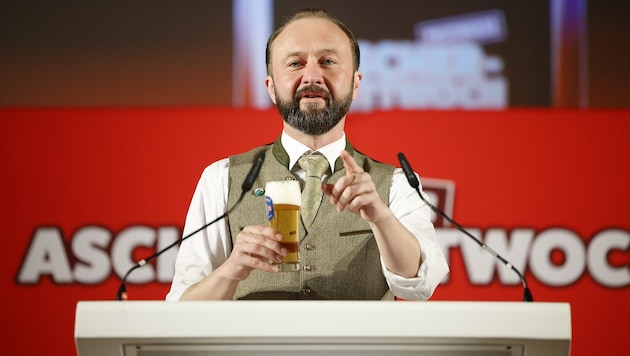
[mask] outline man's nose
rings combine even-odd
[[[319,63],[315,62],[307,62],[304,68],[302,79],[302,84],[314,85],[317,84],[324,84],[323,75],[323,71]]]

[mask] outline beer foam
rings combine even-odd
[[[266,196],[270,198],[274,204],[287,204],[301,206],[301,194],[299,182],[294,180],[286,180],[284,181],[273,181],[267,182],[265,188]]]

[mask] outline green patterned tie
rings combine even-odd
[[[300,167],[306,171],[305,185],[302,194],[302,198],[301,215],[306,228],[310,228],[318,211],[323,196],[322,187],[322,175],[328,170],[329,164],[326,158],[322,154],[317,154],[304,155],[298,160]]]

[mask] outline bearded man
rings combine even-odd
[[[267,76],[265,83],[269,94],[284,121],[281,135],[275,142],[213,163],[205,169],[195,191],[186,220],[185,235],[224,213],[240,199],[242,183],[259,153],[266,153],[252,192],[244,195],[239,207],[229,214],[229,219],[204,229],[199,236],[182,242],[176,261],[175,275],[167,300],[271,299],[375,300],[396,297],[411,300],[427,300],[448,271],[447,263],[438,245],[434,228],[430,220],[430,209],[408,184],[401,169],[375,161],[355,150],[346,137],[344,130],[346,116],[361,84],[359,45],[353,33],[341,22],[323,10],[307,9],[298,12],[270,36],[266,50]],[[307,175],[298,162],[301,156],[315,154],[324,156],[329,166],[322,178],[323,199],[312,222],[300,222],[300,250],[303,268],[295,272],[279,272],[277,263],[289,252],[281,245],[282,236],[268,225],[265,218],[265,200],[260,191],[267,181],[294,179],[303,183]]]

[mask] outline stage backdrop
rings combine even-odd
[[[217,159],[275,140],[282,124],[274,110],[263,111],[205,108],[177,108],[169,109],[0,109],[0,149],[2,160],[2,312],[1,335],[4,355],[75,354],[73,335],[75,304],[81,300],[113,300],[122,274],[138,259],[178,238],[193,190],[204,167]],[[630,354],[626,326],[630,310],[630,150],[630,111],[513,110],[474,112],[379,112],[349,116],[346,132],[354,146],[379,160],[397,165],[396,154],[403,151],[437,204],[525,273],[536,302],[571,302],[573,317],[573,356]],[[523,291],[516,275],[442,220],[436,219],[438,235],[452,271],[434,295],[434,300],[497,301],[521,301]],[[128,287],[130,299],[163,299],[168,290],[175,254],[175,250],[130,275]]]

